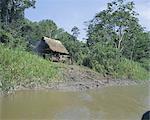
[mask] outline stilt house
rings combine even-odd
[[[45,58],[50,60],[53,61],[60,62],[58,61],[66,62],[64,61],[69,61],[70,59],[69,53],[68,51],[60,41],[46,37],[42,37],[42,38],[39,42],[36,48],[36,51]]]

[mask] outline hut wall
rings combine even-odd
[[[67,64],[70,59],[68,58],[70,58],[68,54],[58,52],[54,51],[52,51],[49,47],[49,45],[43,40],[41,40],[37,43],[36,48],[36,52],[40,55],[44,57],[46,59],[48,59],[52,61],[59,62],[67,62]]]
[[[45,49],[50,47],[44,42],[46,41],[40,40],[37,44],[36,51],[41,54],[44,53],[45,53]]]

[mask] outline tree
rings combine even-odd
[[[57,29],[57,25],[51,20],[43,20],[38,23],[39,25],[39,27],[41,34],[46,36],[52,38],[55,36],[55,33]]]
[[[83,62],[87,67],[89,64],[89,67],[95,69],[95,70],[104,74],[114,74],[119,75],[117,69],[120,69],[118,65],[119,63],[126,66],[127,63],[123,60],[127,58],[127,62],[131,62],[135,61],[140,62],[140,66],[141,65],[148,70],[149,70],[148,66],[150,46],[150,37],[148,32],[145,32],[141,25],[140,26],[139,21],[137,17],[138,14],[134,11],[134,2],[125,2],[125,0],[115,0],[107,4],[107,8],[104,10],[96,14],[96,15],[89,23],[87,31],[87,44],[90,50],[90,53]],[[129,67],[131,68],[134,67],[136,68],[136,66]],[[128,72],[128,66],[127,69],[125,68]]]
[[[77,38],[80,33],[79,28],[75,26],[71,29],[72,35],[73,35],[76,40]]]
[[[122,55],[131,60],[139,61],[145,56],[150,56],[148,55],[150,40],[150,36],[149,38],[148,33],[144,32],[144,30],[138,22],[137,14],[134,10],[134,3],[132,2],[126,2],[123,0],[116,0],[111,3],[108,3],[107,5],[107,9],[102,11],[95,16],[93,20],[91,20],[87,30],[88,34],[87,33],[88,37],[87,42],[88,46],[92,46],[99,42],[104,46],[111,45],[117,49],[121,54],[119,55]]]
[[[91,50],[88,56],[89,62],[91,64],[89,64],[91,68],[101,73],[103,73],[104,76],[109,75],[110,75],[114,74],[117,68],[118,58],[117,59],[118,52],[115,48],[110,45],[104,46],[100,43],[96,43],[95,45],[90,47],[91,49]]]
[[[0,3],[0,18],[2,22],[6,24],[11,23],[14,21],[16,21],[16,20],[24,18],[24,13],[25,9],[30,7],[34,7],[35,3],[35,0],[1,0]]]
[[[136,35],[136,32],[140,30],[142,31],[142,27],[138,24],[138,19],[136,18],[137,14],[133,9],[134,9],[134,4],[133,2],[129,2],[125,3],[124,0],[116,0],[111,3],[108,3],[107,5],[107,9],[102,11],[96,15],[94,19],[90,22],[90,24],[88,28],[88,37],[89,37],[87,41],[88,45],[91,45],[97,43],[95,42],[100,42],[103,44],[111,44],[117,49],[121,52],[122,52],[123,48],[124,50],[126,45],[126,41],[132,38]],[[130,42],[129,40],[128,42]]]
[[[145,59],[149,59],[150,57],[150,46],[149,48],[150,44],[150,38],[149,33],[145,32],[137,32],[137,35],[133,37],[135,38],[129,39],[133,41],[129,43],[128,41],[126,48],[123,50],[123,55],[127,58],[132,60],[140,62]]]

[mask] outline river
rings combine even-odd
[[[27,91],[18,91],[14,94],[8,95],[9,96],[0,97],[0,120],[22,120],[20,119],[28,120],[32,119],[45,120],[140,120],[142,115],[145,111],[150,110],[150,102],[149,85],[134,85],[132,86],[117,86],[102,88],[94,90],[90,90],[77,92],[62,91],[52,90],[43,90],[35,91],[31,90]]]

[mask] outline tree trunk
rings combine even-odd
[[[122,51],[123,48],[122,48],[121,44],[123,40],[124,34],[122,31],[122,26],[120,26],[119,31],[119,39],[117,47],[118,46],[117,48],[120,50],[118,51]]]

